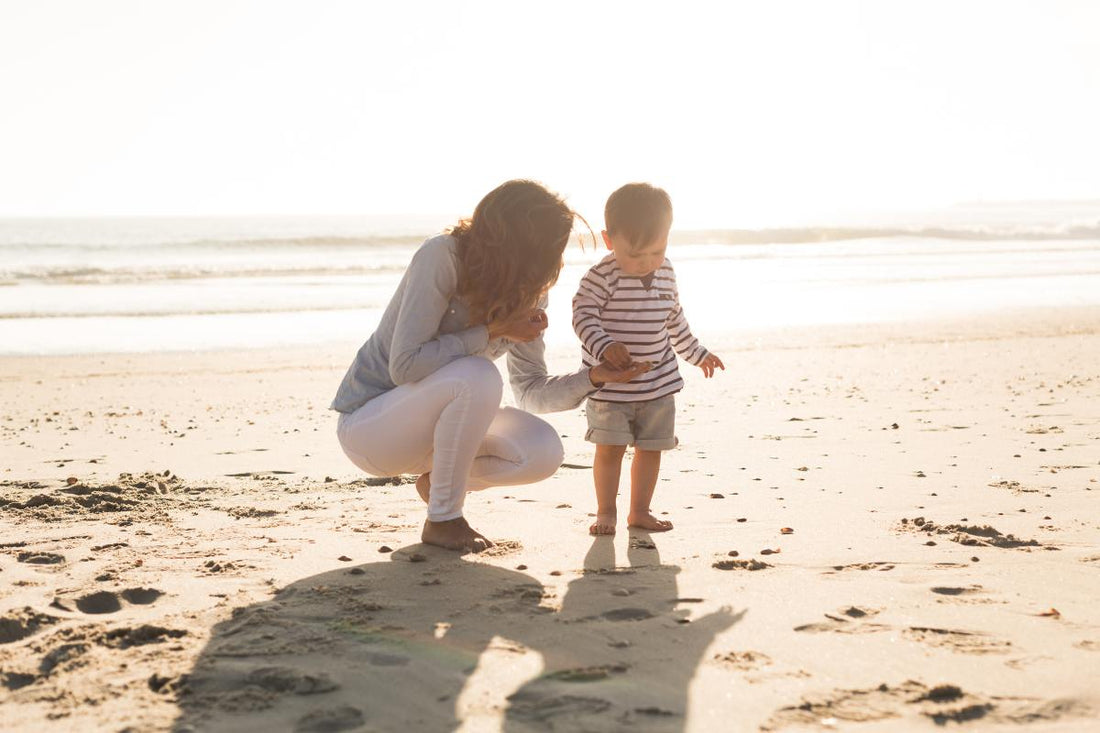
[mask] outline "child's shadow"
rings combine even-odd
[[[570,583],[550,636],[530,644],[544,653],[544,673],[510,696],[506,727],[509,731],[557,729],[566,730],[600,730],[638,726],[646,730],[679,731],[685,726],[689,687],[705,651],[717,635],[740,620],[745,611],[735,614],[727,607],[693,620],[689,618],[691,605],[702,599],[680,599],[677,587],[678,566],[663,565],[649,533],[634,531],[629,540],[629,567],[616,567],[613,537],[596,537],[586,557],[583,575]]]

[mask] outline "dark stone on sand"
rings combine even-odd
[[[387,545],[383,545],[378,548],[378,552],[383,554],[393,552],[393,549]]]
[[[708,496],[712,499],[723,499],[725,498],[723,494],[719,493],[712,493]]]
[[[338,561],[345,562],[349,562],[353,559],[345,555],[341,555],[338,559]]]

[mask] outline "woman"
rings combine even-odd
[[[548,376],[544,359],[545,297],[562,268],[564,251],[577,216],[559,197],[533,181],[515,180],[503,184],[481,199],[472,217],[462,221],[448,233],[429,239],[418,249],[373,335],[362,346],[338,390],[332,408],[340,412],[337,434],[345,454],[361,469],[377,477],[420,472],[416,488],[429,507],[421,541],[451,549],[482,550],[493,543],[469,526],[461,512],[466,492],[491,486],[526,484],[549,478],[559,467],[564,450],[555,429],[530,413],[573,409],[606,382],[628,382],[648,368],[641,363],[619,371],[603,364],[563,376]],[[500,407],[503,379],[491,361],[506,353],[511,385],[520,409]]]

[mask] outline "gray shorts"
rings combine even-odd
[[[586,404],[588,428],[585,438],[592,443],[610,445],[632,445],[643,450],[670,450],[678,444],[675,434],[675,404],[674,395],[668,395],[653,400],[634,402],[613,402],[589,399]]]

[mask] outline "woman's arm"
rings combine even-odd
[[[543,413],[561,411],[578,407],[587,396],[598,390],[591,380],[588,367],[570,374],[555,376],[548,375],[545,360],[545,344],[542,335],[532,340],[524,343],[516,343],[508,350],[507,363],[510,381],[517,405],[521,409],[535,413]]]
[[[484,325],[474,326],[451,334],[439,335],[439,326],[457,286],[457,269],[451,249],[446,240],[442,239],[428,242],[416,252],[405,274],[402,286],[400,303],[389,351],[389,371],[391,380],[397,385],[422,379],[454,360],[484,350],[489,341],[488,330]]]

